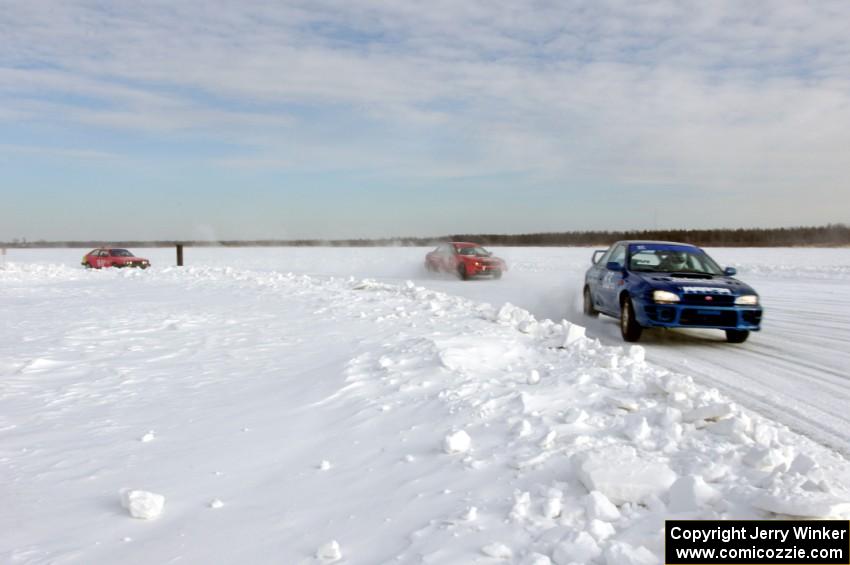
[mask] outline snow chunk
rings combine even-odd
[[[605,553],[605,561],[607,565],[661,565],[661,561],[647,549],[643,546],[635,547],[623,542],[614,542],[608,548]]]
[[[540,375],[538,371],[533,369],[530,373],[527,378],[527,383],[530,385],[534,385],[539,383],[540,381]]]
[[[485,555],[498,559],[510,559],[513,557],[513,553],[511,549],[502,543],[493,543],[482,547],[481,552]]]
[[[511,519],[518,521],[528,516],[531,502],[530,497],[530,493],[526,491],[527,492],[516,492],[514,495],[514,504],[510,512]]]
[[[461,430],[447,435],[444,439],[444,451],[449,454],[454,453],[465,453],[471,448],[471,437],[463,430]]]
[[[733,414],[733,405],[729,403],[717,403],[696,408],[682,415],[685,422],[711,421],[716,421],[729,416]]]
[[[523,565],[551,565],[551,561],[549,557],[545,555],[538,553],[534,552],[530,554],[522,561]]]
[[[565,335],[563,347],[568,347],[584,339],[586,328],[566,321],[562,322],[565,327]]]
[[[155,519],[160,515],[163,509],[165,501],[165,497],[158,494],[141,490],[125,489],[121,491],[122,506],[127,509],[132,517],[142,519]]]
[[[778,442],[778,430],[774,425],[760,422],[755,424],[753,432],[753,439],[759,444],[766,447],[770,447]]]
[[[580,424],[586,422],[589,418],[588,414],[585,410],[573,408],[566,413],[564,417],[564,422],[567,424]]]
[[[524,419],[516,425],[514,429],[517,436],[520,437],[526,437],[532,434],[532,427],[531,423],[527,420]]]
[[[318,466],[319,471],[320,470],[325,471],[329,470],[332,466],[330,462],[326,460],[322,460]]]
[[[749,417],[743,414],[737,416],[724,419],[709,426],[707,431],[720,435],[730,436],[734,440],[743,443],[750,434],[752,430],[752,423]]]
[[[807,475],[818,466],[817,462],[806,454],[800,454],[795,457],[790,466],[788,472],[791,473],[796,473],[802,475]]]
[[[505,303],[498,311],[496,315],[496,321],[516,327],[522,326],[527,327],[536,321],[533,315],[525,309],[519,308],[509,303]]]
[[[322,560],[329,561],[335,561],[341,559],[342,555],[339,544],[336,540],[333,540],[323,545],[317,550],[316,557]]]
[[[601,550],[596,541],[590,534],[585,531],[581,531],[568,541],[559,543],[555,548],[552,556],[556,565],[567,565],[571,563],[589,563],[601,555]]]
[[[573,458],[573,464],[578,478],[589,491],[600,491],[616,504],[628,502],[639,503],[651,496],[658,496],[666,492],[677,478],[676,473],[663,463],[650,461],[639,458],[634,448],[627,446],[611,446],[592,453],[584,453]]]
[[[778,492],[766,493],[756,497],[752,504],[756,508],[777,514],[810,518],[850,518],[850,502],[845,499],[840,499],[831,494],[800,489],[796,489],[791,492]]]
[[[706,483],[702,477],[697,475],[689,475],[691,476],[681,477],[672,485],[668,494],[668,508],[674,512],[682,512],[695,511],[700,509],[711,502],[719,498],[720,494],[718,491]]]
[[[557,430],[551,429],[547,434],[540,442],[540,447],[545,450],[551,449],[552,448],[557,437]]]
[[[612,536],[616,533],[615,527],[608,522],[598,520],[592,520],[586,529],[593,537],[599,541],[602,541]]]
[[[620,519],[620,511],[604,494],[598,491],[591,491],[586,500],[586,510],[589,518],[607,521],[614,521]]]
[[[754,468],[765,470],[771,470],[787,462],[786,454],[781,450],[761,447],[752,447],[742,459],[743,463]]]
[[[645,417],[633,414],[625,419],[624,428],[623,430],[625,435],[633,441],[639,443],[648,439],[651,435],[652,431]]]
[[[559,492],[552,492],[544,503],[543,511],[543,515],[548,518],[553,519],[558,517],[561,515],[563,506],[561,498],[562,494]]]
[[[225,504],[221,500],[216,498],[216,499],[211,500],[208,505],[210,508],[214,509],[218,509],[222,508]]]
[[[139,438],[139,441],[144,442],[149,442],[154,440],[155,438],[155,431],[151,430],[147,432],[144,435]]]
[[[644,347],[638,345],[634,345],[629,348],[628,357],[635,363],[641,363],[645,361],[646,351]]]

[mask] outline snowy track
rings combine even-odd
[[[615,337],[615,323],[601,319],[588,330],[614,347],[583,337],[579,326],[539,319],[570,317],[578,295],[571,277],[580,272],[589,250],[505,250],[514,268],[504,280],[460,282],[449,277],[428,277],[421,269],[420,250],[210,250],[187,250],[188,268],[167,268],[173,252],[154,250],[152,270],[88,272],[76,267],[77,251],[12,252],[0,274],[0,483],[6,503],[0,510],[0,561],[11,563],[329,563],[339,550],[344,563],[588,563],[628,565],[659,563],[664,518],[850,517],[850,464],[837,454],[740,406],[746,404],[799,425],[808,402],[836,423],[809,422],[810,432],[826,431],[841,440],[842,364],[846,350],[813,339],[775,337],[767,331],[741,347],[728,346],[700,333],[648,336],[647,347],[625,348]],[[798,302],[783,304],[773,284],[809,285],[768,263],[752,273],[778,328],[791,331]],[[126,503],[126,488],[164,496],[162,515],[152,520],[131,519]],[[846,272],[811,266],[813,285],[840,301]],[[778,374],[774,352],[787,352],[785,373],[813,384],[758,389],[759,379]],[[833,311],[830,337],[840,344],[846,327],[839,311]],[[742,359],[749,381],[736,377],[734,358]],[[826,362],[794,355],[832,351]],[[797,402],[780,414],[784,394]]]

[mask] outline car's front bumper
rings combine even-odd
[[[762,308],[758,306],[720,306],[708,307],[695,305],[643,303],[634,303],[636,317],[641,326],[650,327],[669,327],[727,329],[753,331],[759,331],[762,314]]]
[[[500,265],[481,265],[477,266],[470,267],[470,276],[486,276],[500,274],[503,272],[504,268]]]

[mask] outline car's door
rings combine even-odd
[[[108,251],[104,250],[98,250],[96,253],[95,265],[99,268],[108,267],[110,266]]]
[[[600,287],[605,269],[605,263],[613,251],[615,245],[611,245],[607,250],[602,251],[602,256],[596,260],[587,272],[585,281],[590,291],[595,306],[599,309],[601,309]],[[595,259],[598,252],[594,252]]]
[[[601,304],[604,311],[616,314],[619,313],[619,293],[622,285],[623,273],[622,269],[625,265],[626,253],[627,246],[623,243],[616,245],[607,256],[604,256],[600,261],[599,278],[597,288],[597,299]],[[621,270],[613,270],[608,268],[608,264],[613,263],[617,263],[621,266]]]
[[[109,251],[109,260],[111,266],[123,267],[127,262],[127,256],[123,250],[116,250],[114,249]]]

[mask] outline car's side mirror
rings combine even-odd
[[[737,270],[735,268],[731,267],[726,267],[724,270],[724,275],[727,276],[733,276],[737,274]]]
[[[610,261],[606,263],[606,268],[611,271],[615,271],[619,272],[623,271],[623,265],[618,262],[614,261]]]
[[[606,250],[595,250],[593,254],[592,259],[592,263],[594,264],[598,263],[599,260]]]

